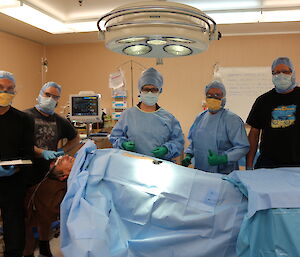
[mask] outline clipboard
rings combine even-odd
[[[16,166],[17,165],[31,165],[32,163],[32,161],[30,160],[22,160],[21,159],[17,160],[5,161],[0,161],[0,165],[3,166],[7,166],[12,165]]]

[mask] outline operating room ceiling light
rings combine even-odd
[[[169,27],[169,31],[173,29],[176,36],[166,37],[159,35],[160,37],[150,38],[146,35],[135,39],[135,36],[125,37],[119,43],[131,43],[135,40],[142,44],[152,42],[151,46],[155,45],[160,45],[159,41],[167,41],[167,43],[161,45],[161,49],[166,45],[172,44],[175,41],[188,47],[186,44],[191,40],[190,44],[196,44],[189,34],[187,39],[182,31],[183,23],[189,24],[190,29],[195,28],[192,24],[201,27],[196,18],[203,14],[204,20],[197,19],[205,24],[205,20],[209,16],[216,24],[254,23],[273,22],[283,22],[300,21],[300,15],[299,0],[286,0],[282,1],[274,0],[266,0],[262,1],[256,0],[246,0],[242,1],[230,0],[207,0],[195,1],[185,1],[185,5],[165,1],[147,2],[123,6],[126,10],[126,17],[119,7],[108,14],[112,14],[115,10],[119,10],[114,19],[107,21],[108,16],[100,21],[103,34],[113,30],[116,31],[116,27],[110,25],[113,23],[119,23],[122,21],[128,21],[133,28],[131,21],[133,17],[142,24],[145,18],[141,15],[145,5],[149,4],[150,10],[147,11],[148,17],[147,22],[152,21],[157,23],[157,32],[167,28],[166,21],[174,23]],[[38,6],[38,1],[26,0],[0,0],[0,12],[38,28],[53,34],[98,31],[100,23],[97,24],[98,17],[93,16],[95,12],[88,18],[79,18],[63,20],[52,13],[52,14]],[[149,54],[155,54],[156,47],[153,47]],[[137,7],[135,8],[129,16],[130,7]],[[205,10],[205,14],[197,9]],[[191,47],[193,54],[195,54],[193,47]],[[176,22],[179,24],[175,30]],[[184,28],[188,31],[188,25]],[[178,2],[183,0],[172,0]],[[154,10],[156,5],[158,10]],[[128,27],[125,23],[123,26]],[[122,29],[119,25],[118,29]],[[176,30],[180,27],[180,31]],[[144,31],[148,34],[148,30]],[[188,19],[188,12],[190,16]]]
[[[159,58],[185,56],[197,54],[207,50],[210,41],[220,39],[220,34],[217,30],[217,26],[214,20],[199,10],[190,6],[182,4],[164,1],[153,1],[149,2],[139,2],[122,6],[113,10],[99,19],[97,24],[100,32],[100,36],[105,40],[106,47],[115,52],[128,55]]]
[[[27,23],[38,28],[42,29],[51,33],[61,33],[72,32],[72,30],[68,28],[64,25],[64,23],[41,12],[35,9],[28,5],[23,3],[22,5],[18,7],[8,8],[0,10],[1,12],[14,18]]]
[[[286,21],[284,22],[291,21],[299,21],[300,19],[300,10],[294,9],[296,10],[283,10],[279,11],[277,10],[273,10],[262,12],[261,16],[261,22],[281,22]]]
[[[149,40],[148,39],[147,44],[154,45],[164,45],[168,42],[166,40],[160,39],[151,39],[153,40]]]
[[[19,5],[21,4],[19,0],[1,0],[0,3],[0,9],[9,8],[21,6]]]
[[[46,12],[44,12],[22,1],[6,0],[0,0],[0,12],[16,19],[53,34],[69,33],[78,32],[97,31],[96,20],[92,21],[88,21],[72,22],[68,23],[60,20],[57,18],[50,15]]]
[[[127,38],[118,40],[117,43],[123,44],[140,42],[144,41],[148,39],[147,37],[130,37],[132,38]]]
[[[189,48],[185,46],[177,45],[169,45],[164,47],[164,51],[175,56],[186,56],[192,54],[192,50]]]
[[[171,42],[185,43],[187,44],[195,42],[187,39],[182,38],[178,38],[166,37],[165,39]]]
[[[133,45],[131,46],[126,46],[123,50],[124,53],[128,55],[139,56],[144,55],[150,52],[152,49],[150,46],[146,45]]]

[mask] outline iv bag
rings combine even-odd
[[[118,88],[125,86],[125,81],[124,72],[121,70],[118,71],[113,73],[110,73],[109,76],[109,88],[117,89]]]

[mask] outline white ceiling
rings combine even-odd
[[[137,2],[137,0],[24,0],[28,4],[32,5],[53,16],[65,22],[73,22],[94,19],[98,19],[103,15],[115,8],[125,4]],[[58,34],[51,34],[9,17],[0,13],[0,30],[44,44],[62,44],[69,43],[98,42],[98,37],[97,32]],[[191,0],[187,1],[181,0],[174,0],[172,1],[191,5],[205,12],[209,15],[209,11],[238,9],[240,10],[251,9],[296,8],[300,8],[300,0]],[[225,36],[233,35],[262,34],[291,33],[300,33],[300,22],[283,22],[279,23],[267,23],[219,25],[219,31]],[[82,1],[82,6],[78,2]],[[149,0],[140,0],[140,2]]]

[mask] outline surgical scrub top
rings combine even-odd
[[[222,109],[213,115],[207,110],[199,114],[190,129],[188,137],[190,144],[185,152],[194,155],[195,161],[195,168],[205,171],[217,173],[229,174],[231,171],[239,169],[238,160],[247,154],[249,150],[249,144],[245,129],[244,124],[240,117],[226,109]],[[208,151],[211,150],[220,155],[227,155],[228,163],[214,166],[209,165],[208,160]]]
[[[128,141],[133,141],[135,144],[135,152],[151,156],[154,156],[151,152],[157,147],[164,146],[168,148],[168,153],[162,159],[170,160],[175,157],[179,156],[182,152],[184,147],[184,138],[180,124],[174,116],[162,108],[160,108],[153,112],[145,112],[136,106],[123,112],[120,119],[114,127],[111,133],[110,138],[114,148],[118,148],[122,149],[122,143]]]

